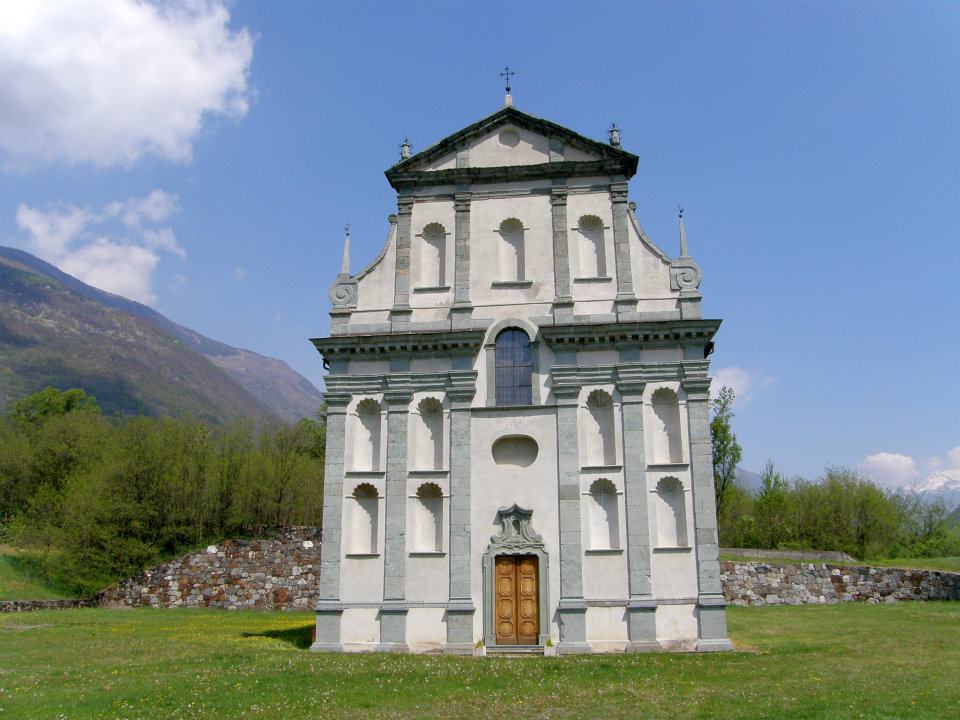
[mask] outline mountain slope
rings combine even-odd
[[[47,277],[82,297],[114,310],[123,312],[146,321],[157,329],[172,336],[219,367],[247,392],[275,415],[287,420],[293,420],[314,415],[322,405],[322,395],[308,380],[294,371],[284,362],[213,340],[174,322],[147,306],[90,286],[36,257],[18,249],[0,246],[0,262],[5,261],[7,265]]]

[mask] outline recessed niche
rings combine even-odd
[[[492,456],[497,465],[502,467],[519,469],[529,467],[536,460],[538,453],[538,445],[533,438],[523,435],[509,435],[497,439],[492,445]]]
[[[498,139],[502,145],[512,148],[517,146],[520,141],[520,133],[511,128],[503,129],[499,134]]]

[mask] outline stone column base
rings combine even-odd
[[[443,655],[452,655],[469,656],[474,655],[475,645],[471,643],[447,643],[442,646],[441,651]]]
[[[558,607],[558,611],[560,630],[560,640],[557,644],[557,654],[579,654],[592,652],[592,648],[586,641],[586,633],[585,620],[587,608],[586,602],[581,598],[561,598]]]
[[[639,653],[662,652],[663,648],[659,641],[654,640],[650,641],[633,641],[628,643],[623,651],[630,653]]]
[[[404,642],[381,642],[374,647],[374,652],[397,653],[410,653],[410,648],[408,644]]]
[[[695,649],[698,652],[713,652],[730,651],[734,650],[734,646],[729,639],[702,639],[697,641]]]
[[[338,643],[316,642],[310,646],[309,650],[316,652],[344,652],[344,646]]]
[[[590,644],[585,642],[565,642],[561,641],[556,646],[557,655],[588,654],[594,652]]]

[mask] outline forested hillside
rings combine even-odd
[[[106,412],[186,415],[221,420],[240,417],[260,418],[270,414],[291,421],[315,415],[323,401],[319,390],[283,362],[213,340],[173,322],[147,306],[94,288],[21,250],[0,246],[0,408],[17,398],[51,385],[62,388],[83,387],[96,396]]]

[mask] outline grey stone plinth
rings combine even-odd
[[[467,646],[469,650],[473,645],[473,622],[475,609],[471,602],[461,603],[451,603],[447,607],[447,646]]]
[[[558,608],[558,616],[560,628],[560,641],[557,646],[559,654],[567,654],[587,652],[592,652],[586,641],[586,616],[587,606],[585,601],[581,598],[561,598]]]
[[[733,644],[727,639],[718,639],[716,640],[699,640],[696,645],[696,652],[721,652],[734,650]]]

